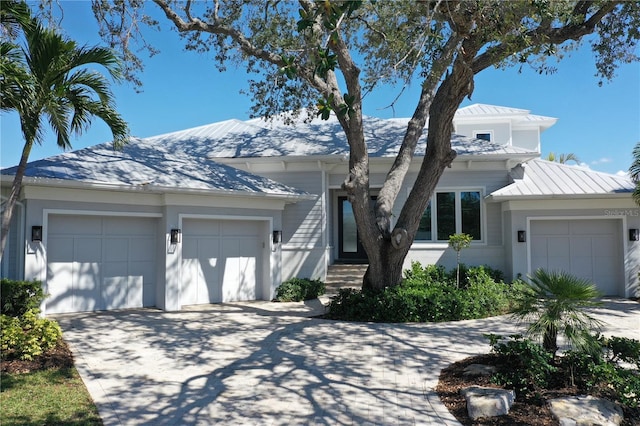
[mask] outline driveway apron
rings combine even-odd
[[[508,317],[446,323],[401,324],[353,323],[311,318],[322,306],[310,304],[281,304],[264,302],[193,306],[178,312],[167,312],[149,309],[64,315],[57,318],[76,358],[76,366],[97,406],[105,425],[373,425],[459,425],[434,392],[441,369],[458,360],[490,351],[484,333],[509,334],[524,331]],[[605,322],[604,333],[640,338],[640,304],[623,300],[611,300],[593,313]]]

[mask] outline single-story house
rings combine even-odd
[[[29,162],[0,270],[3,277],[41,280],[49,296],[44,307],[45,314],[153,306],[167,310],[177,310],[186,305],[272,298],[279,283],[294,276],[325,279],[329,264],[367,261],[358,240],[352,209],[341,186],[348,170],[348,145],[336,118],[290,124],[279,118],[270,120],[230,120],[158,136],[132,140],[122,151],[114,151],[108,143]],[[475,238],[462,257],[467,265],[484,264],[503,270],[507,279],[525,276],[538,268],[561,269],[594,281],[604,294],[630,297],[638,295],[640,211],[631,198],[634,184],[627,178],[540,159],[540,134],[557,122],[555,118],[533,115],[528,110],[476,104],[458,110],[452,142],[458,156],[439,182],[407,260],[455,266],[455,255],[447,243],[450,234],[464,230]],[[370,174],[373,193],[380,187],[401,141],[408,119],[364,118],[370,157]],[[397,204],[403,203],[414,180],[424,149],[424,135]],[[1,170],[3,200],[7,198],[15,168]]]

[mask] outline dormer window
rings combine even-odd
[[[475,134],[475,138],[487,141],[492,141],[492,136],[490,132],[476,132]]]

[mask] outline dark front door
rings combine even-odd
[[[354,213],[351,204],[346,197],[338,197],[338,227],[339,237],[338,239],[339,251],[338,255],[340,260],[347,260],[357,262],[367,262],[367,255],[359,239]]]

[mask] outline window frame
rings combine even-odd
[[[436,246],[448,245],[448,240],[437,240],[437,193],[454,193],[455,207],[455,223],[456,233],[462,232],[462,193],[467,192],[478,192],[480,201],[480,227],[481,239],[472,241],[472,245],[486,245],[487,238],[486,213],[486,208],[484,200],[485,187],[458,187],[454,188],[446,187],[436,189],[429,200],[431,208],[431,234],[432,238],[429,240],[416,238],[413,245],[438,245]]]
[[[494,134],[493,130],[474,130],[473,133],[475,139],[478,139],[483,140],[489,142],[495,142],[494,138]],[[488,134],[490,138],[489,140],[477,137],[481,134]]]

